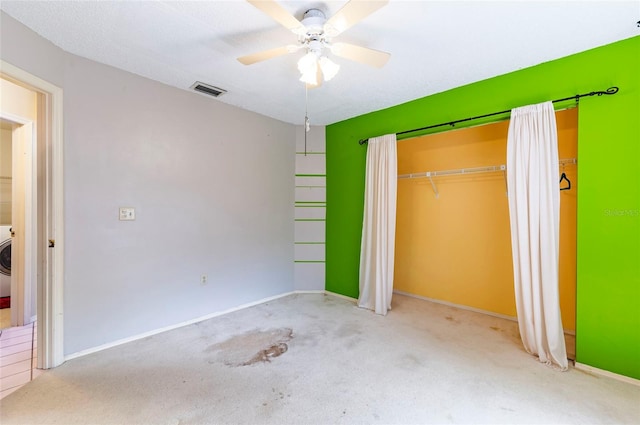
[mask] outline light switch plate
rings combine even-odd
[[[135,220],[135,209],[132,207],[120,207],[119,212],[119,219],[120,221],[124,221]]]

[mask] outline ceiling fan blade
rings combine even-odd
[[[383,67],[391,56],[389,53],[341,42],[332,44],[331,48],[331,52],[337,56],[379,68]]]
[[[304,34],[306,31],[302,23],[293,16],[277,2],[273,0],[246,0],[251,4],[291,31],[297,34]]]
[[[292,52],[291,46],[283,46],[280,47],[264,51],[248,55],[237,58],[238,61],[245,65],[249,65],[266,60],[287,54]]]
[[[325,23],[324,30],[330,37],[334,37],[343,32],[360,21],[387,4],[388,0],[351,0],[346,4],[340,10]]]

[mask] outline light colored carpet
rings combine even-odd
[[[582,424],[595,423],[638,423],[640,419],[640,388],[608,378],[593,376],[571,368],[568,372],[554,371],[523,351],[514,322],[395,294],[393,309],[385,318],[358,308],[349,301],[329,295],[301,293],[73,360],[48,372],[0,401],[0,422],[4,424],[307,424],[546,423]]]

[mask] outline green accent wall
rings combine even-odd
[[[616,95],[581,98],[579,108],[578,157],[579,165],[577,283],[577,361],[598,368],[640,379],[640,36],[594,49],[350,119],[326,127],[327,212],[326,217],[326,290],[352,297],[358,297],[358,276],[362,219],[366,147],[358,145],[358,140],[546,101],[617,86],[621,89]],[[466,125],[477,125],[482,122],[475,121]]]

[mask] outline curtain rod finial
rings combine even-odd
[[[608,95],[617,93],[619,90],[620,89],[616,86],[614,86],[609,88],[603,93]]]

